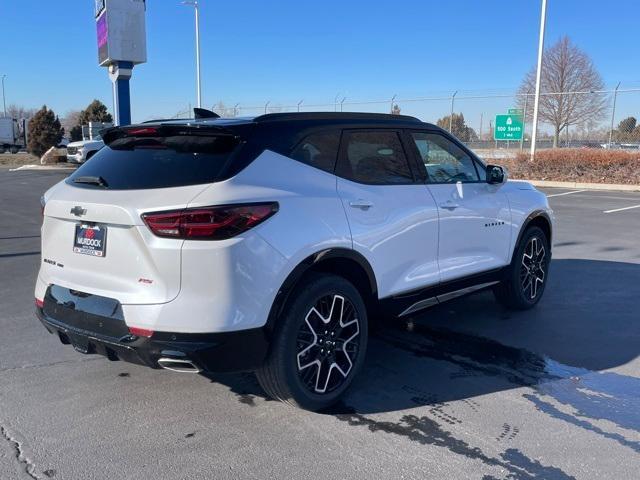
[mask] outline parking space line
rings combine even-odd
[[[640,208],[640,204],[638,205],[630,206],[621,208],[604,211],[602,212],[606,214],[609,213],[613,213],[621,211],[633,209],[638,208]]]
[[[568,195],[583,192],[587,191],[585,190],[575,190],[577,191],[572,191],[560,193],[555,194],[547,195],[547,199],[548,198],[559,196]]]

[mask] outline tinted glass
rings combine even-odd
[[[338,152],[340,137],[340,131],[333,131],[329,132],[324,132],[310,135],[300,142],[290,155],[293,158],[301,162],[328,172],[333,173]]]
[[[412,134],[421,159],[425,167],[428,177],[428,183],[440,183],[475,182],[480,180],[473,159],[454,143],[449,140],[445,137],[437,134],[414,132]]]
[[[105,188],[111,190],[146,189],[161,188],[211,183],[216,181],[231,154],[237,147],[238,141],[232,136],[171,136],[165,137],[130,138],[116,140],[112,144],[101,149],[66,180],[68,184],[89,188]],[[84,183],[73,183],[80,177],[100,177],[106,186],[102,186]]]
[[[402,184],[413,183],[413,178],[401,142],[397,133],[392,131],[360,131],[356,132],[349,132],[344,136],[346,144],[345,157],[341,163],[339,173],[343,176],[357,182],[369,184]]]

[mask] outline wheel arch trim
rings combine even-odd
[[[514,255],[518,245],[519,245],[526,230],[531,224],[535,220],[541,218],[547,223],[549,231],[549,247],[552,243],[553,229],[553,223],[549,214],[546,210],[538,209],[533,211],[527,216],[523,222],[518,234],[516,241],[513,245],[511,256],[512,260]]]
[[[358,264],[365,272],[369,282],[368,286],[374,299],[377,298],[377,283],[374,271],[367,259],[357,251],[348,248],[338,247],[332,247],[313,253],[297,264],[288,275],[280,287],[271,306],[266,323],[265,328],[268,333],[272,333],[276,325],[277,319],[288,299],[290,294],[295,288],[303,276],[312,269],[325,261],[335,259],[342,259],[352,261]]]

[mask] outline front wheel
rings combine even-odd
[[[367,344],[368,329],[365,305],[357,289],[345,279],[336,275],[314,273],[305,278],[292,294],[278,322],[270,352],[266,362],[256,373],[259,382],[269,396],[295,406],[314,411],[324,409],[334,404],[350,385],[363,363]]]
[[[548,278],[550,259],[550,250],[549,241],[543,230],[533,225],[526,230],[514,254],[513,260],[507,271],[506,278],[494,288],[495,296],[500,303],[510,308],[521,310],[529,309],[536,305],[543,295]]]

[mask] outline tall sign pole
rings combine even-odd
[[[115,125],[127,125],[131,123],[130,81],[134,66],[146,62],[145,0],[95,0],[95,15],[96,21],[99,65],[108,68],[109,76],[113,84],[113,93]]]
[[[195,11],[195,28],[196,72],[196,83],[197,103],[197,107],[201,109],[201,83],[200,50],[199,6],[198,0],[186,0],[181,3],[185,5],[193,6]]]
[[[542,7],[540,23],[539,43],[538,50],[536,80],[533,117],[531,141],[530,160],[533,161],[535,156],[537,133],[537,129],[539,106],[540,87],[541,79],[542,62],[544,46],[544,39],[546,19],[546,10],[547,0],[542,0]]]

